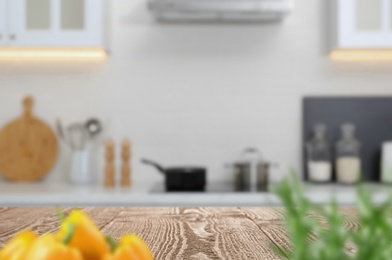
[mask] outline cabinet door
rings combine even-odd
[[[348,48],[392,48],[392,0],[339,0],[338,19],[338,43],[339,47]]]
[[[10,18],[10,44],[16,46],[66,46],[70,47],[87,46],[102,46],[103,16],[102,0],[12,0]]]
[[[5,45],[6,43],[6,33],[7,23],[6,19],[7,7],[7,1],[5,0],[0,0],[0,45]]]

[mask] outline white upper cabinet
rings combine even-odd
[[[392,0],[336,0],[336,17],[333,19],[336,19],[336,47],[344,49],[379,49],[392,48]]]
[[[6,2],[8,0],[0,0],[0,45],[1,45],[5,44],[6,34],[6,11],[7,7]]]
[[[0,0],[0,11],[4,9],[1,5],[5,5],[7,9],[7,16],[0,15],[0,31],[4,24],[8,31],[5,34],[5,42],[1,43],[13,46],[31,46],[80,47],[103,46],[103,5],[102,0]]]

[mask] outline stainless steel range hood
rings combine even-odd
[[[217,21],[221,20],[226,21],[263,21],[280,20],[286,16],[294,7],[294,0],[149,0],[148,5],[149,10],[151,11],[158,20],[177,21]]]

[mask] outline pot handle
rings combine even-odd
[[[141,161],[143,164],[150,165],[154,167],[160,171],[161,173],[166,174],[166,172],[164,168],[159,164],[153,161],[146,159],[141,159]]]

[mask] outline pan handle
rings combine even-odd
[[[159,164],[153,161],[145,159],[141,159],[141,161],[143,164],[150,165],[154,167],[160,171],[161,173],[166,174],[166,172],[164,168]]]

